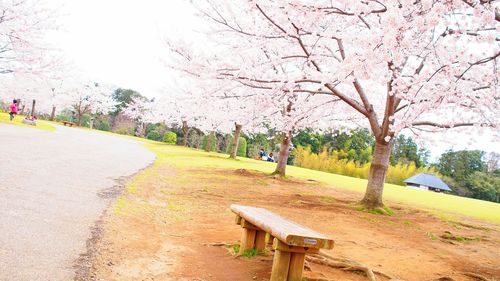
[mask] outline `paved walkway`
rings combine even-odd
[[[90,229],[110,202],[102,193],[116,186],[116,178],[131,175],[150,164],[155,156],[136,141],[73,128],[58,127],[57,132],[48,132],[24,127],[0,124],[0,281],[71,281],[75,275],[74,263],[81,253],[86,253],[86,242],[90,235]]]

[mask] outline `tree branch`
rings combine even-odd
[[[368,117],[368,113],[364,107],[355,100],[352,99],[348,97],[336,89],[335,86],[330,83],[326,83],[325,86],[327,88],[336,96],[338,97],[349,105],[356,110],[365,116]]]
[[[429,126],[447,129],[459,127],[464,127],[477,125],[489,127],[495,127],[497,126],[493,124],[483,123],[479,124],[475,123],[468,123],[464,122],[464,123],[444,124],[440,124],[435,122],[429,121],[416,121],[418,122],[414,122],[410,125],[415,126]]]
[[[256,4],[257,9],[258,9],[265,18],[273,25],[279,29],[283,33],[288,35],[287,31],[270,18],[262,9],[259,5],[260,4]]]

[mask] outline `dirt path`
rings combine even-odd
[[[330,235],[336,240],[336,247],[330,254],[364,263],[375,270],[383,272],[401,280],[459,280],[468,281],[479,280],[463,274],[472,272],[496,280],[500,280],[500,233],[497,226],[474,221],[444,221],[428,213],[396,205],[390,205],[397,213],[393,216],[380,216],[356,210],[353,204],[359,195],[321,185],[315,182],[296,180],[285,181],[273,179],[262,173],[243,170],[216,170],[204,168],[176,169],[171,164],[182,159],[166,160],[152,167],[139,179],[132,182],[133,191],[125,194],[116,208],[105,217],[104,238],[98,244],[99,251],[89,280],[108,280],[124,281],[147,280],[269,280],[272,261],[272,252],[252,258],[234,257],[230,248],[205,246],[206,243],[223,242],[238,243],[241,233],[240,227],[234,224],[234,216],[229,209],[229,204],[236,203],[265,207],[309,227]],[[305,272],[306,277],[327,278],[334,280],[368,280],[363,274],[311,264],[312,271]],[[378,280],[389,280],[380,274]]]
[[[153,161],[154,155],[137,142],[130,140],[72,128],[58,127],[57,132],[46,132],[22,127],[0,124],[0,192],[0,281],[44,281],[73,280],[75,273],[75,262],[86,250],[86,243],[90,235],[91,229],[109,204],[109,200],[117,194],[116,179],[133,174]]]

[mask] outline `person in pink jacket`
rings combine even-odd
[[[17,102],[18,104],[17,100],[14,99],[12,104],[10,106],[10,111],[9,116],[10,114],[10,120],[12,121],[14,119],[14,115],[16,115],[18,111],[17,110]]]

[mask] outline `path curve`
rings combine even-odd
[[[57,132],[48,132],[24,127],[0,124],[0,281],[64,281],[73,280],[75,275],[74,262],[82,254],[86,252],[86,241],[90,236],[91,228],[110,202],[101,192],[116,186],[116,179],[134,174],[154,161],[155,156],[140,143],[133,140],[80,129],[57,126]]]

